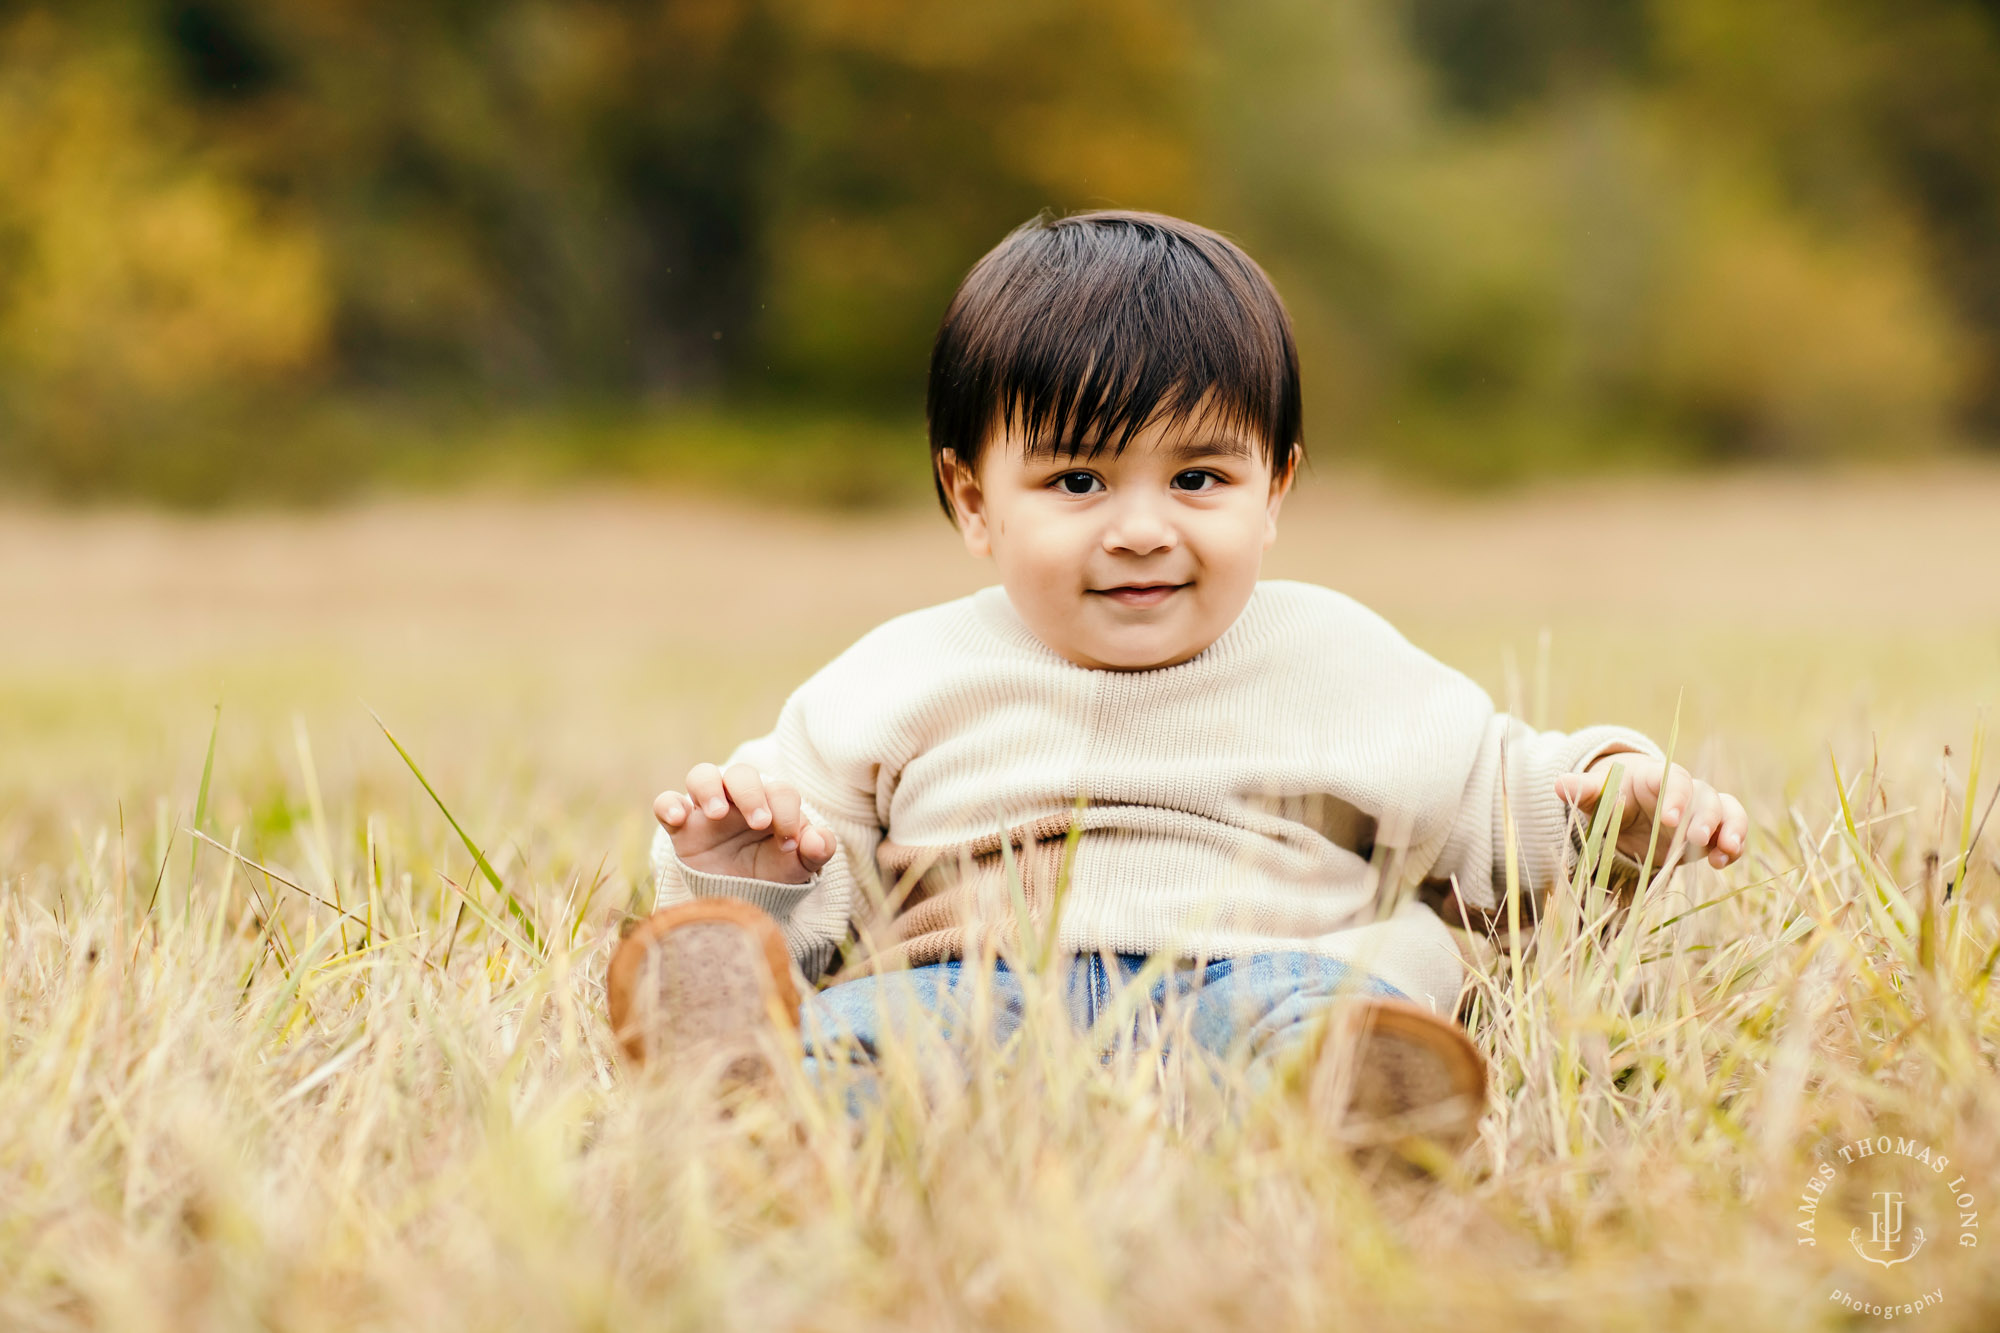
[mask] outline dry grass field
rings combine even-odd
[[[1595,483],[1498,498],[1418,497],[1338,474],[1307,480],[1268,569],[1348,589],[1535,721],[1634,723],[1745,797],[1756,825],[1750,855],[1728,873],[1689,869],[1617,919],[1585,887],[1563,892],[1531,951],[1480,976],[1471,1026],[1493,1062],[1497,1103],[1466,1159],[1432,1178],[1356,1170],[1282,1097],[1229,1113],[1144,1050],[1104,1066],[1068,1034],[1031,1024],[1024,1047],[987,1054],[969,1087],[926,1099],[901,1075],[861,1123],[805,1087],[719,1117],[704,1090],[624,1071],[602,1029],[601,970],[623,915],[645,906],[650,796],[767,724],[790,687],[871,624],[986,581],[936,514],[841,519],[629,494],[393,500],[330,513],[197,516],[0,509],[0,1329],[1204,1328],[1859,1328],[1898,1314],[1930,1329],[2000,1327],[2000,1073],[1992,978],[2000,935],[2000,817],[1985,825],[2000,761],[1979,756],[2000,692],[2000,472]],[[1894,1266],[1863,1256],[1889,1192],[1907,1207]],[[491,883],[370,714],[398,739],[495,872]]]

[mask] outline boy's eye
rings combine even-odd
[[[1062,474],[1051,483],[1064,494],[1081,495],[1089,494],[1101,487],[1101,480],[1090,472],[1075,471]]]
[[[1222,483],[1222,478],[1216,473],[1200,469],[1190,469],[1176,475],[1173,484],[1178,489],[1193,491],[1201,491],[1214,488]]]

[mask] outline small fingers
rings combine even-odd
[[[684,827],[689,814],[690,800],[679,792],[670,790],[661,793],[656,799],[653,807],[656,818],[668,830],[673,831]]]
[[[789,784],[766,775],[762,775],[764,793],[771,813],[773,834],[782,840],[781,844],[784,850],[791,850],[804,827],[802,803],[796,790]]]
[[[1634,755],[1635,764],[1626,766],[1615,800],[1614,811],[1619,817],[1618,827],[1622,831],[1631,829],[1639,825],[1644,814],[1644,796],[1657,792],[1659,774],[1655,772],[1649,775],[1635,765],[1646,762],[1643,756]]]
[[[1719,793],[1718,797],[1722,810],[1722,820],[1709,861],[1718,868],[1725,867],[1741,856],[1746,843],[1748,823],[1747,811],[1738,799],[1727,793]]]
[[[1694,791],[1694,781],[1688,770],[1677,764],[1667,771],[1663,779],[1655,779],[1657,795],[1654,808],[1657,821],[1668,829],[1679,829],[1689,812],[1688,807]]]
[[[1688,859],[1698,859],[1708,851],[1722,821],[1722,809],[1718,793],[1706,781],[1694,780],[1684,819],[1686,831],[1686,855]]]
[[[1603,793],[1607,774],[1604,770],[1591,769],[1583,772],[1563,773],[1556,778],[1555,789],[1560,799],[1588,810],[1595,808]]]
[[[837,842],[832,832],[820,826],[807,824],[797,839],[797,852],[801,862],[809,872],[816,873],[831,859],[837,847]]]
[[[1600,760],[1598,767],[1603,775],[1597,804],[1610,800],[1621,831],[1634,825],[1638,821],[1641,803],[1638,798],[1642,792],[1651,792],[1657,789],[1657,773],[1647,774],[1648,759],[1640,754],[1622,751],[1605,760]],[[1614,769],[1618,774],[1618,784],[1614,791],[1610,785],[1610,779]]]
[[[690,769],[687,778],[687,789],[691,804],[712,819],[719,819],[728,813],[729,803],[720,769],[712,763],[701,763]]]
[[[761,775],[754,767],[746,763],[739,763],[731,766],[722,776],[723,785],[729,799],[742,814],[747,825],[754,830],[768,829],[772,821],[772,813]]]

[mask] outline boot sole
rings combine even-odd
[[[605,977],[612,1032],[628,1058],[637,1066],[663,1059],[681,1060],[724,1054],[735,1064],[751,1060],[762,1034],[797,1030],[799,997],[792,979],[789,952],[777,923],[758,908],[733,899],[702,899],[660,910],[634,927],[615,951]]]
[[[1408,1001],[1369,997],[1349,1001],[1338,1011],[1313,1077],[1312,1100],[1321,1108],[1339,1105],[1338,1123],[1341,1140],[1357,1148],[1380,1148],[1413,1139],[1429,1139],[1451,1153],[1471,1143],[1488,1101],[1486,1060],[1460,1026]]]

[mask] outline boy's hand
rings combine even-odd
[[[693,768],[687,776],[687,794],[667,790],[655,800],[655,815],[671,836],[677,857],[686,866],[705,873],[786,883],[806,883],[832,857],[837,845],[832,831],[810,823],[803,814],[800,797],[789,784],[764,776],[749,764],[738,763],[725,772],[706,762]]]
[[[1654,854],[1656,866],[1663,861],[1676,830],[1685,826],[1687,836],[1681,859],[1689,862],[1704,858],[1715,868],[1725,867],[1740,857],[1744,848],[1748,821],[1745,808],[1735,797],[1718,791],[1677,764],[1671,767],[1641,754],[1624,752],[1599,757],[1582,774],[1564,774],[1555,781],[1558,796],[1589,814],[1607,797],[1603,787],[1614,764],[1622,765],[1623,814],[1617,849],[1635,860],[1644,860],[1655,819],[1661,824]]]

